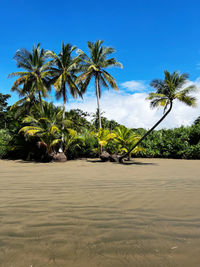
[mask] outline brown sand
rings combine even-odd
[[[137,266],[154,267],[176,266],[185,267],[200,267],[200,161],[195,161],[156,159],[136,159],[136,164],[122,165],[81,160],[64,163],[29,163],[17,161],[0,161],[0,267],[44,267],[49,266],[64,267],[111,267]]]

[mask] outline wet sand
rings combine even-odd
[[[135,164],[123,165],[82,160],[72,161],[64,163],[32,163],[16,161],[0,161],[0,267],[7,267],[59,267],[94,267],[98,266],[103,267],[143,267],[163,267],[167,266],[194,267],[200,267],[200,161],[196,161],[157,159],[136,159]]]

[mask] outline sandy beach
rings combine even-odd
[[[44,267],[48,266],[71,267],[122,267],[126,266],[163,267],[167,266],[200,267],[200,162],[196,160],[148,159],[136,159],[134,164],[124,165],[97,162],[93,160],[80,160],[63,163],[37,163],[17,161],[0,161],[0,267]]]

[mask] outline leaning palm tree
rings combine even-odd
[[[154,92],[150,93],[147,99],[152,101],[150,104],[152,108],[161,106],[164,107],[164,113],[160,120],[149,130],[146,133],[140,140],[129,149],[126,153],[119,157],[119,162],[122,162],[123,158],[130,154],[130,152],[136,148],[156,127],[160,124],[171,111],[173,106],[174,100],[177,100],[189,106],[194,107],[197,105],[196,98],[189,94],[197,90],[196,86],[192,85],[185,88],[189,75],[185,73],[180,74],[176,71],[171,74],[167,71],[164,71],[165,79],[163,80],[156,79],[151,82],[151,86],[157,90],[154,94]]]
[[[81,62],[80,67],[81,73],[76,81],[81,83],[82,92],[85,92],[92,78],[94,78],[95,82],[95,88],[97,100],[97,104],[99,120],[99,128],[102,128],[101,117],[100,103],[101,91],[101,86],[109,88],[109,86],[115,90],[118,90],[118,87],[116,81],[105,69],[109,67],[116,67],[114,66],[122,67],[121,63],[117,62],[115,58],[111,58],[107,59],[109,55],[115,52],[114,48],[102,46],[103,41],[98,40],[94,43],[88,41],[87,43],[90,55],[91,56],[87,56],[82,50],[78,49],[77,52],[79,54],[79,58]]]
[[[23,99],[29,99],[38,98],[38,99],[43,110],[42,103],[42,97],[47,97],[47,93],[50,88],[50,83],[49,62],[45,63],[47,55],[47,52],[43,49],[40,48],[40,44],[38,44],[33,46],[32,52],[31,52],[24,48],[19,50],[15,53],[14,59],[15,59],[17,63],[17,67],[25,69],[23,71],[10,73],[7,77],[13,77],[20,76],[16,79],[11,88],[11,91],[16,91],[20,97],[26,97]]]

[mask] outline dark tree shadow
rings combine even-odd
[[[150,163],[146,162],[142,162],[128,161],[126,163],[126,161],[122,164],[125,165],[153,165],[158,166],[158,164],[156,163],[152,163],[148,162]]]
[[[119,164],[123,165],[153,165],[157,166],[158,165],[157,163],[145,162],[141,162],[130,160],[132,161],[123,161],[125,162]],[[114,162],[109,162],[111,161],[104,162],[100,160],[102,159],[97,159],[91,160],[93,159],[88,159],[85,161],[92,163],[107,163],[118,164],[120,163]]]
[[[30,160],[16,159],[2,159],[5,161],[11,161],[24,164],[41,164],[48,163],[52,163],[52,161],[42,161]]]
[[[106,163],[104,162],[100,159],[96,159],[92,160],[93,159],[87,159],[86,162],[93,163]]]

